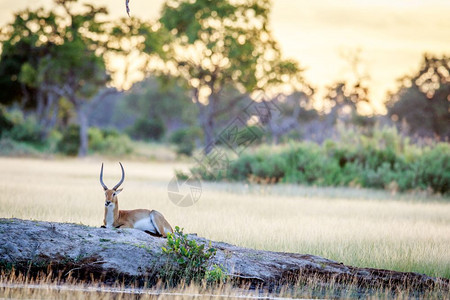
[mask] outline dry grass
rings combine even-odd
[[[0,297],[16,299],[96,299],[113,300],[122,299],[256,299],[272,300],[279,299],[301,299],[326,298],[335,299],[339,298],[346,299],[356,298],[373,299],[447,299],[447,292],[437,289],[424,291],[377,289],[364,290],[352,284],[345,286],[332,283],[325,287],[319,283],[321,281],[313,277],[292,286],[284,286],[272,291],[256,289],[251,289],[247,286],[238,287],[230,283],[211,286],[204,283],[187,285],[183,284],[170,288],[158,284],[149,288],[137,288],[120,284],[106,285],[101,282],[92,282],[88,284],[67,277],[63,282],[60,278],[52,278],[51,273],[39,274],[34,277],[11,273],[0,273]]]
[[[407,195],[393,196],[385,192],[342,188],[323,188],[288,186],[248,186],[244,184],[203,184],[203,193],[197,205],[187,208],[177,207],[168,199],[167,186],[176,168],[187,168],[182,164],[130,162],[124,161],[126,176],[123,191],[119,197],[121,209],[148,208],[160,210],[172,224],[185,228],[185,232],[196,232],[201,236],[252,248],[320,255],[349,265],[425,273],[432,276],[450,277],[450,202],[446,199],[422,195]],[[85,160],[45,160],[0,158],[0,217],[13,217],[51,221],[81,223],[99,227],[103,219],[103,192],[98,180],[101,161],[93,158]],[[116,161],[107,161],[105,165],[105,184],[112,186],[120,179],[120,169]]]

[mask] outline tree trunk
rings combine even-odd
[[[80,143],[78,154],[79,157],[84,157],[87,155],[88,151],[88,122],[86,110],[86,105],[84,101],[78,99],[75,103],[76,103],[76,108],[78,121],[79,125]]]
[[[207,114],[202,121],[202,128],[205,136],[204,137],[204,154],[207,155],[210,153],[213,148],[215,143],[214,130],[214,121],[212,116],[208,114]]]
[[[205,136],[205,143],[204,154],[207,155],[211,152],[214,147],[215,143],[215,122],[214,118],[217,104],[217,95],[212,93],[208,98],[208,103],[203,111],[204,115],[201,120],[203,120],[202,125]]]
[[[59,99],[57,95],[51,92],[46,92],[45,95],[47,99],[41,116],[39,122],[43,128],[43,138],[46,138],[51,129],[53,129],[56,124],[58,112],[59,110],[59,105],[58,101]]]
[[[27,272],[47,271],[50,265],[55,274],[70,275],[74,278],[83,279],[95,278],[143,285],[147,283],[155,283],[158,275],[164,271],[164,266],[169,262],[167,256],[162,251],[161,247],[167,247],[166,239],[153,237],[138,229],[108,229],[88,227],[84,225],[12,219],[0,219],[0,270],[6,266],[13,267],[17,270]],[[401,289],[420,291],[431,289],[439,289],[444,295],[449,292],[450,280],[443,278],[435,278],[416,273],[409,273],[367,268],[357,268],[313,255],[264,251],[238,247],[221,242],[210,241],[190,234],[189,238],[200,244],[212,245],[217,251],[211,262],[223,268],[230,279],[234,279],[254,287],[261,286],[271,288],[281,285],[313,281],[320,287],[326,289],[346,289],[350,286],[357,289],[360,297],[369,296],[374,289],[387,288],[397,291]]]
[[[199,98],[199,93],[198,89],[193,89],[193,101],[197,106],[199,110],[199,115],[198,115],[200,127],[201,127],[204,135],[204,156],[210,153],[214,146],[215,141],[214,134],[214,129],[215,125],[214,120],[214,115],[212,112],[214,109],[213,105],[215,104],[214,99],[213,101],[210,95],[209,103],[205,104],[200,103]]]
[[[44,93],[41,91],[39,89],[36,95],[36,116],[38,121],[42,120],[43,119],[45,104],[45,100]]]

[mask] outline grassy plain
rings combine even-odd
[[[155,209],[163,213],[172,225],[183,227],[185,232],[196,233],[207,238],[231,243],[246,247],[277,251],[307,253],[326,257],[348,265],[424,273],[428,275],[450,278],[450,199],[422,194],[410,195],[392,195],[387,192],[346,188],[301,187],[290,185],[264,186],[230,183],[202,183],[202,196],[195,205],[185,208],[174,205],[168,198],[167,187],[174,174],[174,169],[187,169],[188,165],[180,163],[157,163],[130,161],[123,161],[126,177],[119,199],[120,209],[146,208]],[[80,223],[95,226],[102,225],[104,209],[104,195],[98,180],[101,162],[98,158],[45,160],[41,159],[0,158],[0,217],[12,217],[51,221]],[[108,186],[113,186],[120,178],[120,169],[117,161],[105,161],[104,180]]]

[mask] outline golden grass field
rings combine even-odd
[[[418,272],[433,276],[450,277],[450,202],[448,198],[424,195],[394,195],[381,191],[341,188],[302,187],[290,185],[262,186],[233,183],[203,183],[202,196],[194,206],[186,208],[176,206],[168,200],[167,186],[174,173],[174,169],[187,169],[188,164],[127,161],[122,161],[126,174],[123,191],[119,196],[120,209],[147,208],[161,211],[173,226],[177,225],[184,228],[185,232],[194,233],[207,238],[259,249],[313,254],[332,259],[348,265]],[[16,158],[0,158],[0,217],[12,217],[51,221],[80,223],[97,227],[102,224],[104,209],[104,194],[99,182],[101,160],[97,158],[48,160]],[[105,161],[104,182],[111,187],[120,179],[120,168],[117,161]]]

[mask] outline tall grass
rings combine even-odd
[[[107,285],[101,282],[90,282],[89,285],[72,278],[67,278],[63,280],[48,273],[41,273],[34,276],[12,273],[0,273],[0,295],[6,298],[21,299],[139,299],[261,299],[267,300],[301,298],[342,298],[347,299],[351,298],[378,299],[404,299],[408,298],[427,299],[446,299],[446,292],[438,288],[422,291],[418,291],[407,289],[398,290],[384,289],[362,289],[355,284],[343,285],[333,283],[326,286],[320,284],[321,280],[314,277],[309,277],[290,286],[282,286],[271,290],[261,289],[250,289],[248,285],[238,286],[228,283],[211,286],[205,283],[187,285],[182,283],[174,287],[166,287],[160,282],[155,286],[138,288],[131,286],[125,286],[117,282]]]
[[[429,275],[450,278],[450,202],[445,198],[423,194],[402,194],[392,195],[386,192],[351,188],[325,188],[290,185],[250,185],[238,183],[203,183],[201,199],[193,206],[186,208],[176,206],[168,200],[167,185],[174,175],[173,169],[187,169],[190,165],[124,161],[126,176],[119,202],[121,209],[146,208],[161,211],[173,226],[177,225],[189,232],[212,239],[258,249],[312,254],[326,257],[349,265],[417,272]],[[102,225],[104,209],[104,195],[98,179],[101,161],[94,158],[83,160],[47,160],[0,158],[0,217],[13,217],[63,222],[72,222],[95,226]],[[105,161],[104,182],[111,187],[120,179],[120,167],[116,161]]]

